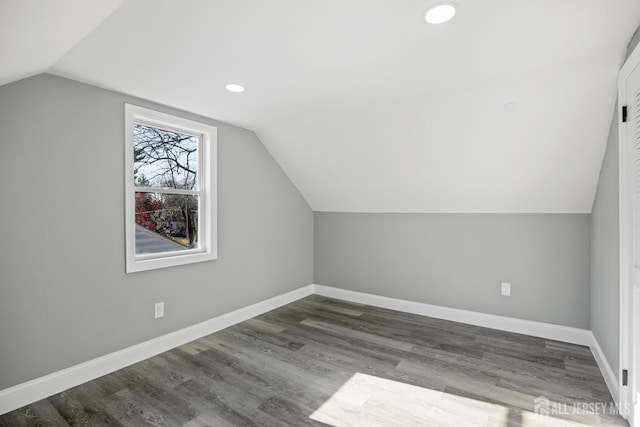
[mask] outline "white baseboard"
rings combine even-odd
[[[123,368],[220,330],[267,312],[305,297],[313,293],[314,285],[308,285],[298,289],[222,315],[188,327],[94,359],[47,375],[0,391],[0,415],[78,385]]]
[[[620,388],[617,375],[613,370],[607,359],[594,334],[590,331],[590,347],[596,361],[614,401],[618,405],[620,401]]]
[[[417,302],[346,290],[320,285],[314,285],[314,293],[323,296],[410,313],[500,330],[587,346],[592,345],[591,334],[589,330],[514,318],[433,305]]]
[[[561,341],[590,347],[615,401],[619,402],[619,391],[616,377],[592,332],[582,329],[463,310],[351,291],[320,285],[308,285],[298,289],[222,315],[194,325],[47,375],[0,391],[0,415],[128,366],[174,348],[313,294],[374,306],[506,331]]]

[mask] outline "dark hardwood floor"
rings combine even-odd
[[[1,416],[0,426],[121,426],[296,426],[319,425],[342,426],[486,426],[501,427],[524,426],[619,426],[628,425],[614,413],[612,399],[589,349],[585,347],[371,307],[316,296],[312,296],[108,375]],[[536,397],[539,410],[551,412],[548,417],[535,412]]]

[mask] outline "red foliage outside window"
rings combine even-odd
[[[156,231],[157,227],[154,215],[156,212],[162,209],[162,204],[158,201],[152,198],[149,193],[139,192],[135,192],[135,222],[140,225],[152,231]]]

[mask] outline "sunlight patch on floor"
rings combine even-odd
[[[581,423],[536,414],[532,412],[509,409],[498,404],[489,403],[440,391],[424,388],[357,372],[311,415],[311,419],[336,427],[359,426],[373,427],[378,426],[441,426],[446,427],[455,426],[510,427],[514,426],[531,427],[547,426],[552,427],[572,427],[585,426]]]

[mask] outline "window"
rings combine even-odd
[[[216,127],[125,103],[125,173],[126,265],[126,272],[133,272],[217,259],[216,227],[216,194],[215,190],[216,166]]]

